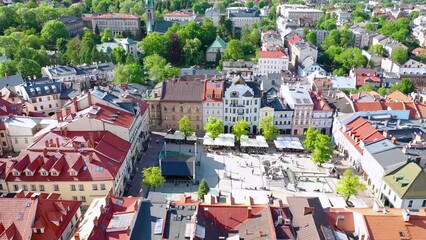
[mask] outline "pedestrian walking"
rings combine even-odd
[[[252,175],[254,175],[254,169],[252,169]]]

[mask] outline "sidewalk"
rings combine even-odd
[[[142,188],[144,192],[144,196],[148,195],[147,187],[141,185],[142,175],[142,170],[147,167],[158,166],[158,157],[163,145],[163,138],[165,137],[160,134],[162,133],[151,132],[151,141],[148,146],[147,150],[142,155],[141,160],[136,163],[136,171],[133,180],[131,188],[129,191],[128,195],[135,196],[139,196],[140,189]],[[158,143],[155,141],[158,140]]]

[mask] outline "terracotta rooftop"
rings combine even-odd
[[[106,197],[94,199],[92,203],[83,218],[74,235],[75,236],[79,236],[79,239],[84,240],[112,239],[121,240],[126,240],[130,239],[131,231],[139,211],[140,203],[140,197],[119,197],[113,196],[110,192]]]
[[[302,39],[299,35],[295,34],[294,35],[287,39],[288,43],[291,45],[295,44],[297,42],[302,40]]]
[[[259,58],[286,58],[287,56],[284,52],[280,51],[259,51]]]
[[[397,90],[390,93],[384,98],[388,101],[391,102],[410,102],[412,101],[411,98],[406,95],[398,90]]]
[[[353,212],[340,208],[333,208],[325,210],[325,213],[328,221],[330,225],[333,230],[345,232],[345,233],[350,232],[354,232],[355,230],[354,219]]]
[[[81,202],[77,201],[69,201],[52,198],[37,194],[26,194],[23,192],[19,192],[15,198],[0,198],[0,227],[0,239],[28,239],[37,240],[60,239],[65,230],[79,209]],[[35,228],[43,228],[43,233],[37,233]],[[64,206],[64,210],[58,210],[58,204]],[[61,219],[60,223],[55,221]]]
[[[326,101],[321,95],[321,93],[316,91],[312,91],[311,94],[311,98],[314,104],[314,106],[313,110],[316,111],[332,111],[332,109]]]
[[[195,13],[190,11],[173,11],[175,12],[166,13],[162,16],[167,17],[191,17],[195,15]]]
[[[29,147],[21,152],[16,159],[16,163],[7,177],[7,181],[81,181],[110,180],[114,179],[126,156],[130,147],[130,143],[109,132],[97,131],[95,132],[68,132],[64,133],[56,132],[50,132],[38,139]],[[57,171],[56,175],[52,175],[52,170]],[[50,173],[42,174],[49,169]],[[12,171],[16,171],[19,173],[14,175]],[[76,171],[75,177],[71,172]],[[27,174],[28,171],[33,174]]]
[[[134,119],[134,115],[128,112],[124,111],[120,111],[114,108],[105,105],[99,104],[94,104],[94,105],[79,112],[75,115],[75,117],[86,116],[92,119],[95,119],[103,121],[126,128],[130,128],[132,124]]]
[[[223,88],[224,86],[223,81],[205,81],[204,85],[203,98],[204,101],[210,101],[214,102],[216,101],[221,102],[223,97]]]
[[[361,153],[363,152],[363,148],[362,150],[360,146],[360,141],[362,141],[366,144],[371,142],[380,140],[384,138],[384,136],[375,129],[368,121],[361,117],[357,117],[345,126],[345,132],[343,128],[342,131],[349,142]]]
[[[381,79],[380,78],[376,76],[376,72],[374,70],[370,69],[357,69],[353,70],[353,75],[355,76],[356,80],[356,86],[361,86],[365,84],[367,82],[371,82],[380,83],[381,81]]]
[[[188,80],[189,81],[177,80],[171,80],[163,82],[163,89],[162,94],[161,101],[171,101],[175,102],[179,101],[186,102],[202,102],[203,98],[203,85],[202,81],[198,81],[196,80],[192,81]]]

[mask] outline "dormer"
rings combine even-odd
[[[20,176],[21,174],[27,167],[30,163],[30,159],[28,155],[27,155],[21,159],[13,168],[12,171],[12,175],[15,176]]]
[[[46,224],[46,223],[43,217],[39,217],[34,223],[32,227],[33,234],[34,233],[39,233],[43,234],[45,230]]]
[[[40,175],[44,176],[48,176],[49,174],[49,172],[45,170],[40,170],[39,173],[40,171]]]
[[[58,212],[48,212],[47,215],[48,218],[50,222],[51,222],[57,226],[58,226],[62,223],[63,219],[62,214]]]
[[[53,170],[50,171],[51,176],[58,176],[59,174],[59,172],[53,169]]]

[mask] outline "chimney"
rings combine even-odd
[[[61,126],[60,129],[61,135],[63,135],[63,128]]]
[[[209,217],[209,210],[206,206],[204,209],[204,218],[208,219]]]
[[[49,145],[49,143],[47,139],[45,142],[45,147],[48,147]]]
[[[386,129],[383,133],[383,135],[386,139],[387,137],[388,139],[389,133]]]
[[[273,203],[273,206],[276,208],[283,208],[283,206],[284,208],[283,203],[281,199],[275,199]]]
[[[93,154],[91,151],[88,156],[88,159],[91,164],[93,160]]]
[[[130,236],[131,232],[130,226],[127,226],[126,230],[127,236]]]
[[[59,148],[60,146],[59,142],[59,138],[57,136],[56,139],[56,147]]]
[[[43,151],[43,155],[44,157],[48,157],[47,152],[48,152],[46,147],[45,149],[44,147]]]
[[[100,208],[101,215],[103,213],[104,209],[104,205],[101,205]]]
[[[97,227],[98,225],[98,217],[95,217],[93,221],[94,227]]]
[[[87,94],[88,102],[89,106],[92,106],[92,101],[91,92],[89,89]]]
[[[74,239],[76,240],[80,240],[80,236],[79,232],[76,232],[74,235]]]
[[[397,139],[396,137],[392,137],[391,140],[391,141],[394,145],[395,143],[396,145]]]
[[[314,212],[315,208],[311,207],[304,207],[304,215],[313,214]]]
[[[74,112],[78,112],[78,108],[77,97],[76,96],[72,99],[74,110]]]
[[[142,197],[143,199],[144,195],[144,192],[142,188],[141,189],[139,192],[139,197]]]
[[[71,113],[71,108],[70,107],[66,107],[65,110],[66,116],[70,115]]]
[[[409,222],[410,220],[410,211],[407,209],[402,209],[402,214],[404,222]]]
[[[24,190],[23,189],[19,189],[16,194],[15,198],[24,198],[25,197]]]
[[[233,195],[232,197],[232,192],[226,199],[226,204],[228,205],[232,205],[230,206],[235,205],[235,201]]]
[[[216,199],[213,195],[209,194],[206,194],[204,197],[204,202],[207,204],[211,205],[216,203],[215,199],[216,201]]]
[[[63,118],[62,111],[60,110],[56,110],[56,117],[58,122],[63,122]]]
[[[383,214],[387,214],[387,208],[386,207],[387,206],[383,207],[382,212]]]
[[[248,207],[247,208],[247,218],[251,218],[252,216],[252,207],[250,206]]]
[[[252,206],[253,204],[253,198],[249,196],[246,196],[245,199],[245,204],[248,206]]]
[[[64,136],[67,137],[68,129],[66,126],[64,129]]]
[[[136,201],[134,204],[134,211],[138,211],[139,205],[139,201]]]

